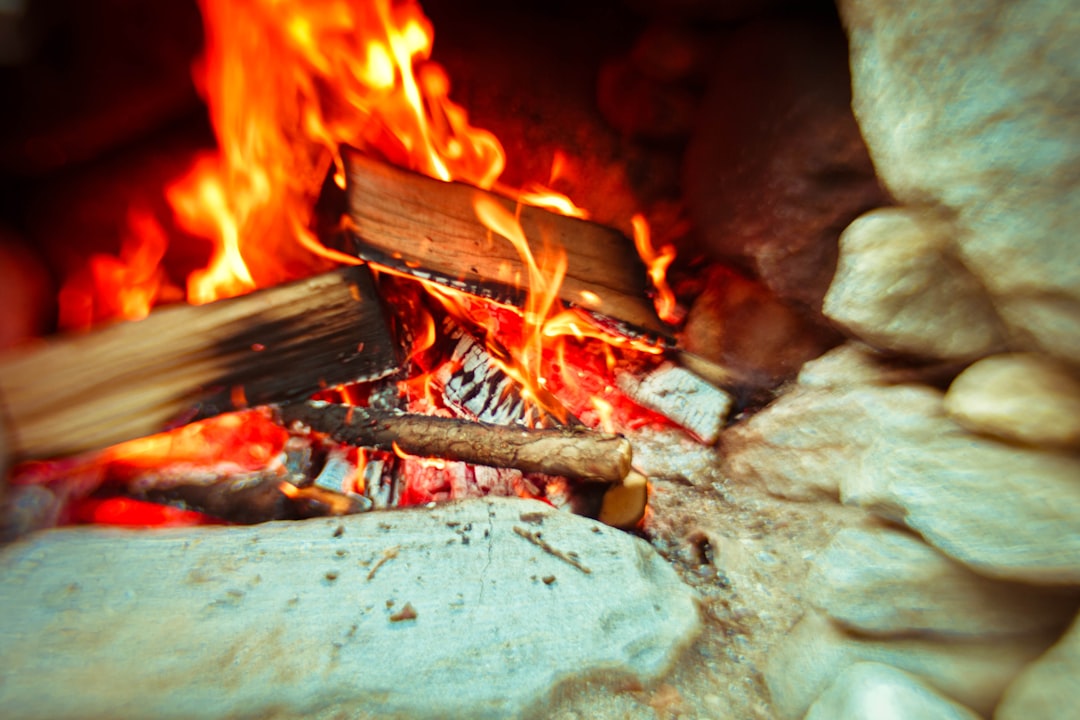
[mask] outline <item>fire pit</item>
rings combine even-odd
[[[1051,240],[1008,267],[1010,232],[985,223],[987,201],[1046,226],[1060,205],[929,170],[922,186],[898,168],[924,159],[921,124],[908,137],[880,119],[898,108],[939,107],[948,94],[929,81],[913,90],[888,74],[921,56],[888,50],[927,28],[861,1],[801,9],[719,2],[660,14],[604,3],[591,8],[459,6],[384,2],[226,3],[200,2],[207,41],[195,70],[217,146],[194,155],[190,123],[157,130],[116,156],[79,165],[65,135],[42,132],[21,145],[20,209],[6,214],[16,232],[2,248],[28,298],[42,258],[60,281],[57,336],[35,341],[13,324],[0,375],[6,477],[3,556],[0,699],[17,717],[177,716],[702,717],[857,717],[886,693],[898,714],[1052,715],[1071,705],[1068,682],[1077,633],[1062,634],[1078,607],[1080,390],[1067,302],[1077,283],[1045,271]],[[109,246],[96,254],[67,236],[112,196],[130,206],[109,219]],[[983,99],[970,101],[960,136],[993,133]],[[952,11],[934,10],[962,49],[979,45]],[[991,52],[945,53],[961,75]],[[70,218],[34,212],[56,198],[70,199]],[[974,141],[963,158],[978,167],[999,168]],[[448,42],[431,60],[433,25]],[[1021,85],[1037,107],[1045,85]]]

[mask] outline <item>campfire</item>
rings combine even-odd
[[[199,76],[220,146],[164,190],[177,225],[214,243],[209,264],[186,277],[186,308],[169,307],[138,323],[92,330],[115,320],[139,320],[178,293],[164,264],[168,219],[134,214],[121,255],[95,257],[60,290],[60,328],[76,334],[6,361],[4,375],[12,453],[28,462],[14,469],[11,484],[49,489],[57,501],[45,516],[69,520],[144,524],[266,520],[410,505],[490,494],[538,498],[628,528],[645,512],[646,480],[632,468],[630,444],[612,433],[649,423],[681,423],[707,444],[715,440],[731,401],[722,391],[663,357],[673,355],[676,303],[665,276],[675,251],[654,248],[643,215],[627,218],[635,239],[593,222],[571,199],[536,182],[514,189],[499,183],[506,156],[495,135],[471,126],[464,109],[450,101],[447,73],[430,59],[433,32],[418,5],[381,2],[318,6],[204,3],[207,41]],[[40,377],[66,377],[43,408]],[[335,262],[355,269],[328,272]]]
[[[1065,94],[1076,55],[1073,18],[1048,4],[828,1],[521,3],[445,0],[127,0],[59,6],[27,0],[1,12],[0,89],[19,100],[0,123],[0,542],[0,705],[15,718],[159,717],[706,718],[1063,717],[1076,706],[1080,547],[1080,370],[1067,182],[1077,156]]]

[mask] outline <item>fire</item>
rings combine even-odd
[[[656,307],[659,317],[666,322],[674,323],[678,321],[674,294],[666,280],[667,271],[676,254],[673,246],[664,246],[657,252],[652,245],[650,228],[644,216],[636,213],[631,220],[633,228],[634,240],[638,253],[647,266],[650,278],[657,292]]]
[[[435,33],[416,0],[199,0],[206,30],[206,49],[194,72],[207,103],[218,149],[198,157],[186,174],[164,190],[177,228],[213,243],[207,266],[186,278],[186,292],[171,284],[163,262],[168,244],[167,221],[135,211],[119,257],[95,256],[85,274],[69,280],[61,294],[61,326],[80,329],[109,318],[143,318],[157,302],[181,299],[197,305],[307,275],[338,263],[357,263],[357,259],[323,246],[312,230],[314,205],[328,175],[342,188],[346,179],[339,148],[346,145],[444,181],[457,180],[514,196],[518,201],[586,219],[588,212],[537,182],[515,191],[499,185],[506,154],[494,134],[472,126],[465,110],[450,100],[450,82],[444,70],[430,60]],[[422,285],[456,317],[486,330],[491,351],[503,368],[525,388],[524,394],[555,416],[566,420],[566,411],[548,387],[561,368],[568,343],[601,337],[600,363],[612,366],[612,346],[629,346],[655,354],[660,349],[612,337],[561,305],[557,298],[566,265],[565,253],[553,246],[536,255],[522,229],[516,217],[499,204],[480,199],[474,211],[494,235],[515,245],[523,262],[527,300],[514,334],[503,333],[495,311],[476,311],[478,301],[455,290],[428,283]],[[284,437],[265,428],[265,417],[248,411],[115,447],[107,453],[108,462],[136,464],[171,461],[204,451],[222,458],[240,457],[239,464],[266,462],[280,453]],[[673,317],[674,298],[663,277],[674,256],[670,246],[654,252],[644,219],[633,219],[635,240],[659,294],[658,309],[662,318]],[[435,321],[427,314],[411,353],[421,355],[435,342]],[[557,153],[549,183],[566,173],[566,158]],[[611,423],[612,411],[596,404],[595,413]],[[597,305],[599,297],[583,295],[580,306]],[[561,377],[560,387],[572,386],[571,378]]]
[[[64,329],[85,330],[100,322],[117,318],[136,320],[145,317],[159,300],[177,293],[170,287],[160,265],[167,249],[168,241],[165,232],[152,214],[144,210],[132,209],[128,216],[129,233],[124,237],[119,257],[103,254],[91,256],[87,267],[68,281],[61,291],[59,298],[60,311],[59,324]]]

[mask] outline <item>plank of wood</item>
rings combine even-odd
[[[141,321],[118,323],[87,334],[54,337],[0,356],[0,413],[5,417],[7,447],[15,459],[51,457],[91,450],[161,431],[173,425],[250,405],[302,400],[322,387],[385,376],[398,367],[395,349],[368,268],[348,268],[202,306],[179,305],[162,308]]]
[[[508,240],[493,233],[478,219],[474,204],[479,199],[493,201],[517,215],[534,257],[540,257],[546,245],[560,247],[567,253],[567,271],[558,295],[564,302],[634,327],[635,331],[666,338],[670,331],[659,319],[646,293],[646,272],[631,240],[615,229],[531,206],[520,206],[513,200],[461,183],[447,183],[404,170],[345,148],[349,216],[357,242],[354,251],[365,259],[499,301],[521,305],[527,288],[528,273],[517,250]]]

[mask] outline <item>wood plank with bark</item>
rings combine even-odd
[[[626,437],[576,427],[548,428],[534,430],[440,417],[383,411],[316,401],[284,405],[274,410],[278,419],[285,424],[299,423],[344,443],[384,450],[397,449],[411,455],[461,461],[496,467],[512,467],[520,470],[592,481],[621,482],[631,470],[632,449]]]
[[[462,183],[444,182],[393,166],[344,147],[347,175],[348,213],[357,242],[354,250],[360,257],[498,301],[521,305],[527,288],[528,272],[516,247],[487,228],[477,216],[476,201],[493,202],[517,216],[535,258],[545,253],[545,245],[564,249],[568,266],[558,296],[567,303],[659,336],[667,336],[670,331],[657,317],[647,293],[646,272],[631,240],[616,229],[531,206],[519,205],[514,200]]]
[[[368,268],[345,268],[303,280],[200,306],[180,305],[159,309],[140,321],[119,323],[85,334],[50,338],[0,356],[0,413],[4,418],[6,444],[14,459],[51,457],[91,450],[162,431],[168,427],[250,405],[299,400],[328,385],[386,376],[398,367],[396,352]]]

